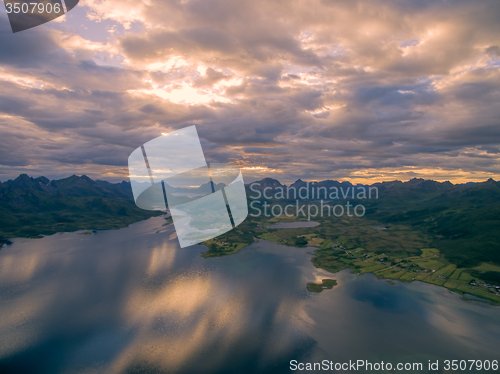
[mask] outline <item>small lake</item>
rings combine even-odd
[[[315,227],[320,225],[320,223],[319,222],[311,221],[295,221],[297,222],[281,223],[276,224],[269,226],[268,227],[268,228],[277,229],[296,228],[300,228]]]
[[[173,225],[163,226],[165,220],[159,216],[119,230],[99,231],[94,235],[58,234],[40,239],[13,239],[13,245],[0,249],[0,373],[215,373],[290,373],[289,360],[308,362],[326,359],[339,362],[357,359],[390,362],[423,362],[448,359],[497,359],[500,345],[500,308],[465,300],[443,288],[421,283],[398,283],[391,285],[368,274],[357,276],[346,270],[334,275],[313,267],[310,261],[313,248],[293,248],[266,241],[259,241],[229,257],[204,259],[199,254],[207,249],[201,246],[179,249]],[[306,282],[318,282],[324,278],[335,278],[339,284],[332,289],[314,295],[306,290]]]

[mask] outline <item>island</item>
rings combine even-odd
[[[311,292],[317,293],[321,292],[325,289],[331,289],[335,286],[337,285],[337,281],[333,279],[323,279],[321,284],[313,283],[307,283],[307,289]]]

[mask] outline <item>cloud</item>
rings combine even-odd
[[[206,87],[206,86],[210,87],[219,82],[222,80],[229,79],[231,75],[225,75],[223,71],[218,71],[210,67],[208,67],[205,72],[205,75],[194,80],[194,82],[193,86],[196,87]]]
[[[86,1],[62,21],[13,35],[4,22],[0,24],[0,176],[2,180],[24,171],[62,176],[79,172],[114,180],[126,177],[126,160],[132,149],[164,132],[196,124],[210,162],[233,162],[245,168],[248,179],[277,175],[286,183],[296,178],[327,179],[380,180],[418,176],[459,181],[499,177],[500,59],[500,5],[496,0],[460,1],[377,0],[370,2],[315,0],[276,1],[244,0],[230,3],[221,0],[177,1]]]

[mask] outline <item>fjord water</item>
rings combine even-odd
[[[160,217],[137,223],[125,229],[101,231],[94,235],[58,234],[40,239],[15,239],[13,245],[0,249],[0,373],[283,373],[290,372],[289,361],[312,362],[326,359],[338,362],[361,359],[373,362],[422,362],[426,368],[428,360],[463,359],[499,359],[500,335],[500,308],[477,302],[466,302],[443,288],[420,283],[390,285],[369,274],[361,276],[351,274],[348,270],[333,275],[310,265],[310,249],[291,248],[265,241],[255,243],[232,256],[204,259],[199,254],[207,249],[199,245],[179,250],[173,225],[163,226],[165,220]],[[340,284],[319,294],[311,294],[306,289],[306,282],[318,281],[323,278],[336,278]]]

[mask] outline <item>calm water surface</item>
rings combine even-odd
[[[310,265],[310,249],[291,248],[264,241],[257,242],[235,255],[222,258],[203,259],[199,253],[207,249],[201,245],[179,250],[172,225],[163,227],[163,218],[154,218],[120,230],[102,231],[89,236],[72,233],[59,234],[41,239],[15,239],[13,245],[0,249],[0,373],[288,373],[290,359],[308,362],[326,359],[343,363],[350,359],[392,362],[423,362],[439,359],[499,359],[500,335],[500,309],[477,302],[466,302],[443,288],[420,283],[391,285],[370,275],[357,276],[345,271],[332,275]],[[340,284],[333,289],[313,295],[306,290],[305,283],[326,277],[335,278]]]

